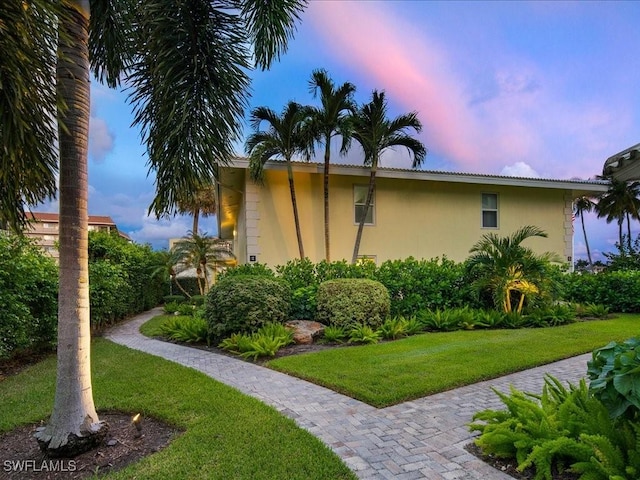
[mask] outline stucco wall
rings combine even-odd
[[[493,232],[500,236],[508,235],[524,225],[536,225],[548,233],[548,239],[529,239],[525,244],[538,252],[553,251],[566,261],[571,251],[571,237],[566,232],[570,225],[570,195],[562,189],[553,189],[377,178],[375,225],[365,226],[359,254],[375,256],[378,264],[386,260],[409,257],[428,258],[445,255],[452,260],[461,261],[468,257],[470,248],[486,233]],[[253,231],[258,247],[257,261],[271,265],[283,264],[298,256],[289,188],[285,171],[266,171],[265,185],[252,190],[256,195],[257,230]],[[357,228],[354,221],[353,184],[367,185],[368,177],[342,176],[332,175],[330,185],[331,217],[331,260],[351,259]],[[322,175],[315,173],[296,172],[295,181],[305,253],[313,261],[324,259]],[[481,193],[496,193],[499,197],[499,225],[497,229],[482,229],[481,224]]]

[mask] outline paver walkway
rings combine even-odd
[[[329,445],[361,479],[427,479],[431,480],[476,479],[513,480],[509,476],[492,468],[462,448],[473,438],[466,426],[475,411],[487,408],[502,408],[501,402],[491,390],[492,386],[507,392],[510,384],[525,391],[541,392],[544,374],[549,373],[564,381],[577,382],[585,373],[588,354],[522,372],[460,388],[382,409],[378,409],[325,388],[254,364],[226,356],[148,338],[139,333],[139,326],[161,312],[160,308],[144,313],[110,331],[106,337],[117,343],[158,356],[200,371],[221,382],[231,386],[272,406]]]

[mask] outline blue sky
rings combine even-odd
[[[425,128],[419,137],[429,149],[424,169],[565,179],[588,179],[600,173],[605,158],[640,142],[640,43],[636,32],[640,16],[640,2],[563,2],[347,1],[311,0],[287,54],[268,72],[253,72],[251,108],[264,105],[280,111],[288,100],[314,105],[307,82],[314,68],[325,68],[337,84],[348,80],[356,85],[358,102],[367,102],[373,89],[386,90],[391,116],[416,110]],[[146,215],[154,190],[139,132],[131,127],[132,115],[124,94],[96,83],[92,84],[92,101],[89,172],[91,214],[111,216],[134,240],[161,248],[168,246],[167,238],[185,235],[190,226],[190,219],[181,217],[159,221]],[[596,259],[614,247],[618,228],[589,216],[587,230]],[[409,167],[411,160],[400,150],[382,158],[383,166]],[[576,224],[575,257],[586,256],[580,228]],[[201,229],[215,235],[215,219],[201,219]],[[361,163],[356,148],[342,161]],[[55,201],[41,210],[56,211]],[[640,229],[640,224],[634,226],[634,236]]]

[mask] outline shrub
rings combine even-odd
[[[219,345],[220,348],[242,356],[246,358],[251,358],[254,360],[261,356],[274,356],[280,348],[293,342],[293,331],[287,328],[283,324],[271,322],[264,325],[256,332],[250,335],[237,333],[223,340]]]
[[[218,281],[222,280],[222,279],[238,275],[242,276],[246,275],[259,276],[275,277],[274,271],[270,269],[267,265],[258,263],[252,263],[248,264],[244,264],[235,266],[227,269],[222,272],[218,277]]]
[[[392,315],[411,315],[421,310],[432,310],[466,306],[475,306],[476,302],[469,286],[469,282],[465,277],[465,271],[464,264],[459,264],[444,257],[427,260],[418,260],[411,257],[404,260],[385,261],[376,272],[374,278],[386,286],[390,294]]]
[[[211,339],[218,340],[228,336],[233,333],[251,333],[256,331],[262,326],[270,322],[282,322],[287,319],[290,307],[291,292],[289,286],[282,280],[265,276],[237,275],[232,275],[221,280],[211,289],[207,296],[205,316],[209,324]]]
[[[195,311],[196,306],[189,303],[183,303],[178,305],[176,311],[179,315],[188,316],[193,316]]]
[[[178,303],[183,303],[188,299],[182,295],[167,295],[163,297],[163,302],[166,304],[175,303],[180,304]]]
[[[194,306],[200,306],[204,305],[206,298],[206,296],[200,295],[194,295],[189,299],[189,303]]]
[[[134,295],[128,279],[128,275],[124,267],[107,259],[93,260],[89,265],[89,279],[91,322],[92,329],[100,330],[112,324],[117,320],[124,317],[131,312],[129,307]]]
[[[501,327],[504,321],[504,317],[502,313],[494,309],[488,310],[478,310],[476,316],[475,324],[477,327],[486,328],[492,329]]]
[[[0,359],[9,357],[22,350],[39,347],[49,347],[55,343],[57,322],[57,306],[58,270],[53,260],[45,256],[39,248],[26,238],[17,236],[0,231]]]
[[[563,325],[575,322],[577,313],[571,305],[557,304],[556,305],[535,309],[528,314],[525,319],[527,326],[536,327],[550,327]]]
[[[346,327],[358,324],[367,325],[377,329],[389,314],[390,304],[388,291],[381,283],[366,279],[337,279],[324,282],[319,286],[316,297],[317,305],[316,319],[322,323]]]
[[[563,280],[565,299],[572,302],[581,303],[592,303],[604,305],[614,312],[626,312],[635,313],[640,312],[640,271],[609,271],[597,274],[567,274]]]
[[[312,285],[310,286],[297,288],[293,293],[291,301],[291,310],[290,314],[291,318],[298,319],[311,320],[315,318],[317,305],[316,299],[317,287],[318,286]]]
[[[163,310],[164,312],[168,314],[172,314],[178,311],[178,307],[182,304],[176,301],[174,301],[168,303],[164,305]]]
[[[424,329],[431,331],[453,331],[459,329],[458,318],[453,315],[451,310],[423,311],[418,312],[418,317]]]

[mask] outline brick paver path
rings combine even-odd
[[[272,406],[329,445],[361,479],[427,479],[431,480],[476,479],[513,480],[509,476],[492,468],[462,448],[473,438],[466,427],[475,411],[488,408],[502,409],[502,404],[490,388],[494,387],[506,392],[511,384],[524,391],[541,392],[544,374],[549,373],[562,380],[574,383],[585,375],[588,354],[522,372],[460,388],[385,408],[378,409],[325,388],[254,364],[226,356],[148,338],[139,333],[139,325],[162,312],[156,308],[116,327],[106,337],[117,343],[158,356],[200,371],[221,382],[231,386]]]

